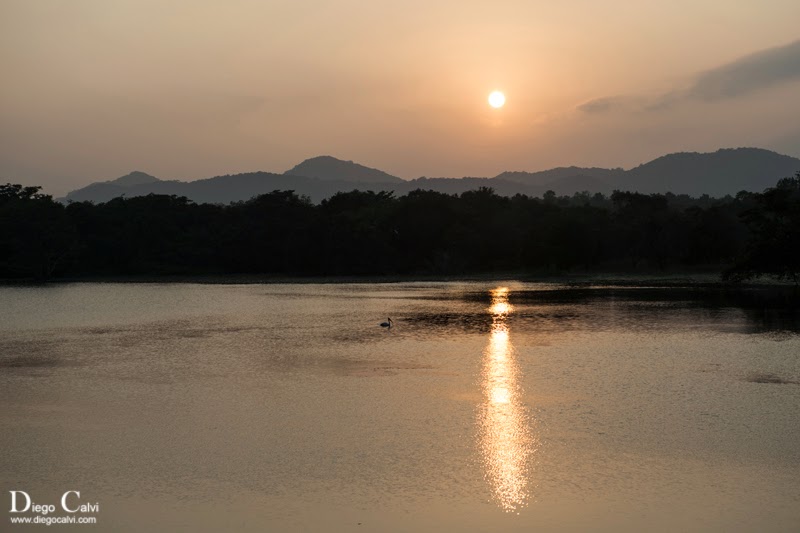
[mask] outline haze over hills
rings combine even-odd
[[[63,200],[103,202],[119,196],[140,196],[152,193],[185,196],[198,203],[226,203],[246,200],[254,196],[277,190],[293,190],[318,202],[340,191],[362,190],[389,191],[402,195],[416,189],[428,189],[450,194],[457,194],[483,186],[492,188],[499,194],[509,196],[519,193],[538,197],[550,189],[561,196],[583,191],[607,194],[617,189],[651,193],[671,193],[698,196],[705,194],[716,197],[735,194],[742,190],[758,192],[773,185],[781,178],[791,176],[800,170],[800,159],[757,148],[722,149],[712,153],[678,153],[666,155],[629,170],[595,168],[563,167],[537,172],[504,172],[492,178],[420,178],[412,180],[404,180],[379,170],[328,156],[317,157],[304,161],[283,174],[257,172],[220,176],[188,182],[160,180],[142,172],[135,172],[114,180],[96,183],[69,193]]]

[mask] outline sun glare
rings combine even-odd
[[[489,104],[494,108],[500,108],[504,105],[506,100],[505,96],[502,92],[498,91],[494,91],[489,94],[488,99]]]

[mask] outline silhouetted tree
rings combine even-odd
[[[418,189],[397,199],[391,192],[354,191],[338,193],[317,205],[291,191],[276,191],[229,205],[198,204],[178,196],[155,195],[116,199],[98,204],[79,202],[64,206],[41,194],[39,188],[11,184],[0,187],[0,278],[47,278],[58,275],[91,276],[246,273],[300,275],[456,274],[505,271],[556,272],[710,266],[721,269],[740,257],[729,278],[740,279],[765,274],[794,279],[798,274],[798,175],[760,194],[744,192],[721,199],[669,194],[653,195],[616,191],[609,197],[585,192],[560,197],[550,190],[539,199],[520,194],[507,198],[486,187],[456,195]]]
[[[51,196],[39,193],[40,187],[26,187],[16,184],[0,185],[0,277],[16,278],[20,277],[44,280],[51,278],[70,251],[75,241],[75,233],[62,204],[53,201]]]
[[[743,213],[742,218],[752,234],[744,252],[732,268],[725,272],[724,278],[732,280],[743,280],[768,275],[780,279],[790,279],[797,284],[800,280],[800,171],[795,176],[780,180],[776,186],[765,191],[751,196],[756,205]]]
[[[463,266],[454,255],[451,245],[451,230],[456,219],[456,207],[459,197],[433,191],[426,191],[417,189],[400,198],[395,213],[395,226],[398,257],[398,271],[405,273],[417,272],[442,274],[460,270]]]
[[[663,269],[672,258],[678,257],[684,253],[686,230],[681,213],[670,209],[667,198],[663,195],[657,194],[646,195],[638,193],[616,191],[611,195],[615,210],[614,217],[617,232],[624,243],[623,253],[628,257],[633,266],[642,265]]]
[[[322,239],[319,243],[318,253],[323,263],[322,267],[325,272],[337,274],[384,274],[393,272],[396,259],[394,252],[397,233],[393,220],[393,214],[397,201],[391,192],[353,191],[345,193],[338,193],[320,204],[322,223],[319,228]]]
[[[255,197],[248,201],[234,204],[227,209],[227,215],[224,222],[223,239],[220,247],[223,257],[222,263],[227,271],[254,273],[309,273],[315,270],[316,243],[314,233],[316,229],[316,210],[308,198],[299,196],[292,191],[275,191]]]

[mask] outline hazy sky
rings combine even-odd
[[[267,0],[0,0],[0,181],[44,185],[46,192],[58,195],[93,181],[112,179],[136,169],[167,179],[193,179],[254,170],[282,172],[308,157],[325,154],[353,160],[408,179],[422,176],[493,176],[504,170],[537,170],[568,164],[627,168],[672,151],[711,151],[721,147],[758,146],[800,157],[800,3],[796,0],[727,1],[717,0],[493,1]],[[492,89],[504,90],[508,102],[502,110],[490,109],[485,99]]]

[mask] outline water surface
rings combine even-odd
[[[102,503],[95,531],[567,531],[796,531],[800,525],[800,330],[795,312],[756,293],[735,295],[709,288],[575,287],[547,284],[464,282],[328,285],[77,284],[0,289],[0,490],[26,490],[43,502],[73,488]],[[377,326],[389,316],[395,321],[391,330]]]

